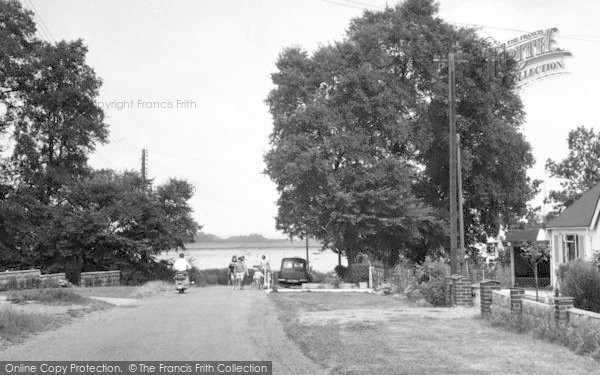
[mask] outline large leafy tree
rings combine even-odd
[[[64,199],[58,206],[52,208],[51,218],[43,223],[44,234],[37,243],[35,265],[49,271],[64,270],[75,265],[81,270],[102,270],[126,267],[138,263],[151,261],[152,255],[180,246],[191,241],[199,227],[192,217],[188,201],[193,193],[193,187],[185,181],[173,179],[149,192],[146,184],[136,172],[117,173],[110,170],[93,171],[90,176],[72,185],[63,187],[60,192]]]
[[[108,130],[103,113],[96,103],[101,81],[86,62],[87,49],[81,40],[52,44],[36,39],[32,12],[25,11],[17,0],[0,0],[0,99],[2,115],[0,121],[0,151],[11,156],[0,160],[0,270],[34,266],[50,272],[65,271],[98,270],[151,263],[153,254],[179,246],[191,240],[199,227],[193,219],[188,202],[193,193],[193,186],[185,181],[174,179],[152,191],[136,173],[116,173],[112,171],[94,171],[87,165],[88,157],[97,144],[107,142]]]
[[[14,122],[14,138],[16,142],[13,154],[13,160],[18,169],[23,184],[29,187],[43,203],[49,203],[61,186],[88,172],[87,158],[97,143],[107,142],[108,126],[104,122],[104,113],[95,102],[101,82],[85,61],[87,50],[82,40],[72,42],[60,42],[56,45],[42,44],[36,51],[35,63],[31,65],[32,76],[21,79],[20,96],[23,104],[15,111]]]
[[[556,204],[554,215],[570,205],[584,193],[600,183],[600,133],[596,133],[593,129],[580,126],[575,129],[570,131],[567,138],[569,152],[566,158],[558,162],[548,159],[546,163],[546,169],[550,174],[551,177],[555,177],[562,180],[560,184],[562,189],[558,190],[554,190],[549,193],[548,201]]]
[[[503,69],[490,76],[482,67],[484,51],[500,61],[500,57],[473,30],[456,28],[435,17],[436,5],[429,0],[408,0],[401,5],[378,12],[368,12],[352,22],[345,40],[319,49],[310,56],[299,48],[289,48],[280,53],[273,79],[275,86],[267,99],[274,122],[270,151],[266,155],[266,172],[276,183],[280,193],[277,227],[290,235],[314,235],[333,247],[350,255],[360,249],[372,250],[381,256],[398,249],[411,249],[422,255],[426,249],[436,249],[448,239],[441,222],[448,217],[447,104],[447,67],[437,62],[456,48],[468,62],[462,66],[457,93],[458,128],[462,141],[467,233],[472,241],[495,233],[502,222],[526,212],[526,203],[535,193],[535,185],[526,176],[526,169],[533,164],[530,148],[519,130],[523,117],[521,102],[514,92],[510,61],[504,62]]]

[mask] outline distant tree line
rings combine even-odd
[[[433,0],[406,0],[399,5],[380,11],[367,11],[351,22],[343,40],[320,47],[310,54],[298,47],[285,48],[278,57],[272,79],[274,86],[266,100],[273,118],[270,148],[265,157],[266,173],[276,184],[279,195],[276,227],[291,236],[310,236],[322,240],[326,247],[345,254],[351,262],[359,252],[366,252],[390,265],[395,264],[401,254],[419,262],[428,254],[444,254],[448,246],[448,69],[447,58],[449,52],[457,53],[456,118],[461,150],[466,243],[472,244],[497,234],[500,227],[513,223],[528,214],[527,202],[536,195],[540,181],[529,179],[526,171],[535,163],[530,146],[521,132],[525,114],[513,80],[516,67],[513,61],[470,28],[454,26],[437,17],[438,6]],[[489,64],[502,67],[489,74]]]
[[[122,269],[140,280],[149,275],[154,267],[153,255],[161,251],[181,246],[192,239],[199,227],[192,217],[188,201],[193,195],[193,186],[186,181],[172,179],[163,185],[153,188],[136,173],[131,171],[93,170],[88,164],[88,157],[97,145],[107,143],[109,131],[102,109],[95,103],[102,81],[86,63],[87,48],[81,40],[52,43],[36,38],[33,14],[14,0],[0,0],[0,270],[36,267],[45,272],[67,272],[70,278],[76,278],[81,271]]]

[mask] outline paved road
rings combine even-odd
[[[184,294],[171,293],[140,301],[139,305],[123,305],[104,312],[92,313],[56,330],[40,334],[26,342],[0,352],[2,360],[208,360],[250,360],[254,361],[265,360],[273,361],[274,374],[317,374],[325,372],[303,355],[298,347],[287,338],[277,318],[277,314],[265,291],[249,290],[232,290],[228,287],[191,288]]]

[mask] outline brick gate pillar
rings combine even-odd
[[[500,282],[492,280],[487,281],[482,281],[480,284],[480,306],[482,315],[491,314],[492,296],[492,291],[500,289]]]
[[[510,291],[510,301],[511,313],[514,314],[521,314],[522,312],[523,307],[524,289],[520,288],[511,288]]]
[[[568,322],[568,309],[573,308],[573,297],[555,297],[555,318],[557,322]]]

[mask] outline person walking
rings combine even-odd
[[[237,262],[237,257],[235,254],[232,258],[228,268],[228,278],[232,286],[232,289],[235,289],[235,280],[236,282],[235,275],[235,266]]]
[[[271,271],[270,267],[270,263],[264,254],[263,254],[261,258],[260,264],[259,266],[261,271],[263,275],[264,282],[263,283],[265,287],[269,287],[270,285]]]
[[[244,278],[249,275],[249,273],[245,260],[245,259],[243,255],[239,257],[238,256],[239,269],[239,273],[235,275],[239,282],[239,289],[242,290],[244,289]]]

